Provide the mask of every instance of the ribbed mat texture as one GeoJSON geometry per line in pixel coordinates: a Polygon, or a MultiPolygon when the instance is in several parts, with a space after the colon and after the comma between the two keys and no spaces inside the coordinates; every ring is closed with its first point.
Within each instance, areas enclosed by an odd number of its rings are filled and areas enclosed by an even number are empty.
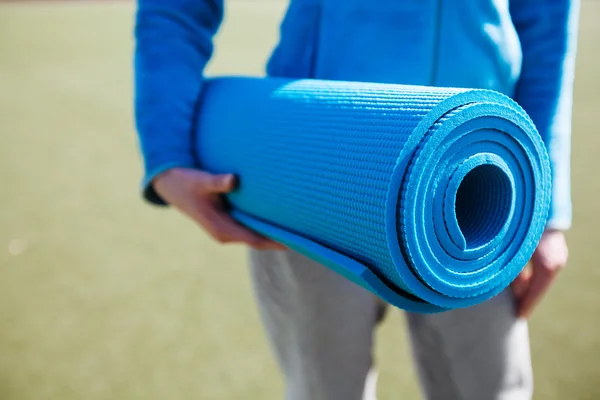
{"type": "Polygon", "coordinates": [[[499,293],[517,276],[532,254],[543,231],[550,203],[550,169],[546,150],[531,120],[515,102],[493,91],[333,81],[233,77],[207,80],[196,125],[195,149],[202,168],[215,173],[235,173],[240,179],[239,189],[227,196],[236,220],[325,265],[397,307],[416,312],[435,312],[477,304],[499,293]]]}

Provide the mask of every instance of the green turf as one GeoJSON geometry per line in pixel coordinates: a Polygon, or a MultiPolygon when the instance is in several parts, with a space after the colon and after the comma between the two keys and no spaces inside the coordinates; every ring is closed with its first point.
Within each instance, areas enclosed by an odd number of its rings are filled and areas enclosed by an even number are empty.
{"type": "MultiPolygon", "coordinates": [[[[191,223],[171,211],[158,210],[142,204],[137,193],[140,170],[131,115],[131,37],[132,5],[127,3],[0,5],[0,340],[0,400],[193,399],[281,399],[283,384],[260,328],[241,247],[218,247],[191,223]]],[[[594,118],[600,117],[600,64],[598,56],[600,3],[584,2],[577,76],[573,153],[575,227],[569,234],[572,261],[550,296],[534,316],[531,327],[538,399],[600,399],[600,272],[597,262],[600,182],[600,138],[594,118]]],[[[259,73],[276,37],[278,20],[285,6],[281,1],[230,2],[226,24],[217,41],[217,56],[208,70],[212,73],[259,73]]],[[[400,312],[392,312],[378,334],[377,358],[381,368],[379,399],[418,399],[416,383],[400,312]]]]}

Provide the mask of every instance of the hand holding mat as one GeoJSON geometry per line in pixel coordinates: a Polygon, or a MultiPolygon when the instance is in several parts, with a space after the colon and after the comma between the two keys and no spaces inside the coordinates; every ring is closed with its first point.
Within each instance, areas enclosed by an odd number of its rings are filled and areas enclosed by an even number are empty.
{"type": "Polygon", "coordinates": [[[416,312],[434,312],[477,304],[499,293],[517,276],[532,254],[544,229],[550,201],[550,169],[545,148],[531,120],[513,100],[492,91],[348,82],[267,78],[220,78],[207,81],[197,122],[196,152],[202,168],[214,173],[235,173],[241,182],[239,188],[227,196],[235,219],[253,229],[325,265],[397,307],[416,312]]]}

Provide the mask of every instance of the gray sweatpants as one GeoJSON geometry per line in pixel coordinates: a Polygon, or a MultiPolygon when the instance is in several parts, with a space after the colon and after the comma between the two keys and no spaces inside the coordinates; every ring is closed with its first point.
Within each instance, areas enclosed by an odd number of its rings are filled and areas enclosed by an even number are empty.
{"type": "MultiPolygon", "coordinates": [[[[269,251],[251,251],[251,270],[262,319],[286,382],[286,400],[374,400],[377,375],[373,363],[372,352],[374,328],[385,312],[385,304],[374,295],[317,263],[295,252],[269,251]]],[[[533,383],[527,323],[514,317],[512,293],[505,291],[494,298],[478,306],[433,315],[407,314],[413,355],[425,398],[449,400],[456,399],[503,399],[518,400],[532,398],[533,383]]]]}

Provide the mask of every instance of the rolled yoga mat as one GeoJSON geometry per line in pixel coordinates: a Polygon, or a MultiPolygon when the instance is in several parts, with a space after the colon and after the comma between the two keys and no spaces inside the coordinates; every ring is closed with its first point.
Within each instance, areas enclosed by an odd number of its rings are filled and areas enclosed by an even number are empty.
{"type": "Polygon", "coordinates": [[[550,170],[546,150],[531,120],[513,100],[493,91],[332,81],[261,78],[219,78],[206,81],[196,126],[195,147],[201,168],[216,173],[238,174],[240,187],[227,196],[234,217],[243,224],[319,262],[394,305],[410,311],[428,313],[477,304],[499,293],[516,277],[531,256],[544,230],[550,201],[550,170]]]}

